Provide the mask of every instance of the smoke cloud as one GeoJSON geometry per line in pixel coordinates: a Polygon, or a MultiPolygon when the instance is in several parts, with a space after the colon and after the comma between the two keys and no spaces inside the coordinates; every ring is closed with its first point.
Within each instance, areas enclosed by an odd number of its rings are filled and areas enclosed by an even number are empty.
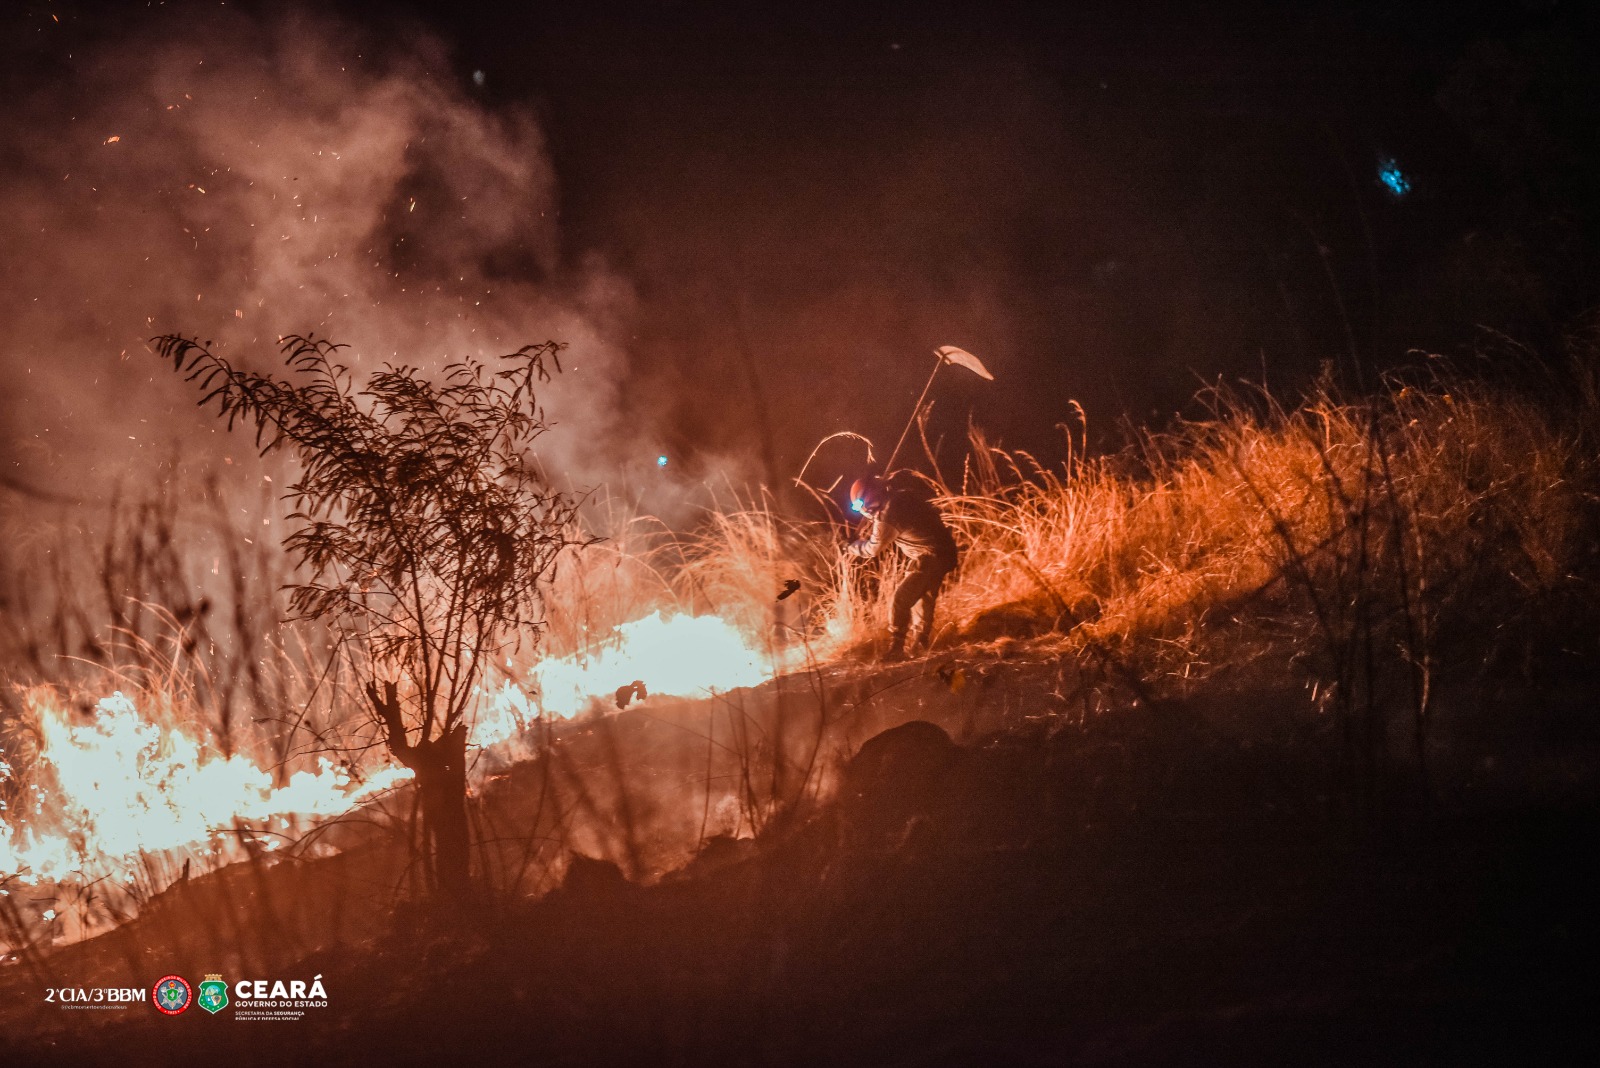
{"type": "Polygon", "coordinates": [[[0,219],[6,254],[0,262],[0,372],[8,386],[0,402],[0,437],[7,481],[92,499],[118,478],[164,467],[181,454],[188,465],[250,455],[249,442],[193,408],[198,395],[147,351],[147,338],[167,331],[197,336],[234,361],[272,367],[280,334],[312,333],[346,343],[357,372],[390,361],[432,368],[465,356],[491,357],[551,338],[568,343],[563,374],[541,396],[555,429],[541,444],[541,460],[582,487],[606,477],[622,436],[616,404],[626,362],[616,340],[632,306],[629,288],[597,262],[567,263],[561,247],[557,183],[539,126],[529,110],[485,109],[452,69],[443,45],[423,35],[378,40],[365,30],[306,14],[260,20],[223,10],[72,59],[73,79],[38,89],[0,120],[0,134],[15,150],[0,179],[0,219]]]}

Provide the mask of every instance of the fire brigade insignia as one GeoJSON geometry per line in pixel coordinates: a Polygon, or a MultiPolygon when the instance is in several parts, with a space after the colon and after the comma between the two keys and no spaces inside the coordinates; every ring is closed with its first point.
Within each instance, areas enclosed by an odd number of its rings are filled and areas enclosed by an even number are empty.
{"type": "Polygon", "coordinates": [[[153,988],[153,998],[156,1008],[165,1015],[174,1016],[186,1011],[192,1000],[191,988],[186,980],[176,975],[167,975],[158,981],[153,988]]]}
{"type": "Polygon", "coordinates": [[[227,985],[219,974],[208,974],[197,988],[197,1002],[200,1007],[209,1013],[215,1014],[228,1005],[227,985]]]}

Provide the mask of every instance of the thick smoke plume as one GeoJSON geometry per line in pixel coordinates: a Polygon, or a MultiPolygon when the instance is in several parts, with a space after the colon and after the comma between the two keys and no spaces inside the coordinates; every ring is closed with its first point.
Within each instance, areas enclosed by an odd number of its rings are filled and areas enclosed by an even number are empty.
{"type": "Polygon", "coordinates": [[[549,337],[569,343],[564,373],[542,398],[555,427],[540,456],[556,476],[586,486],[607,475],[623,356],[613,342],[629,304],[628,291],[597,264],[567,264],[559,241],[557,185],[539,128],[530,112],[481,107],[438,43],[424,37],[379,41],[348,26],[304,15],[267,21],[219,13],[73,58],[74,80],[41,88],[0,119],[0,137],[16,149],[0,179],[0,219],[6,253],[0,264],[0,374],[8,385],[0,405],[7,482],[89,500],[140,469],[162,470],[180,454],[191,467],[251,454],[241,434],[227,439],[210,415],[195,412],[193,388],[162,368],[145,344],[154,333],[196,334],[232,359],[267,366],[283,333],[313,333],[347,343],[357,370],[388,361],[434,367],[467,355],[491,357],[549,337]]]}

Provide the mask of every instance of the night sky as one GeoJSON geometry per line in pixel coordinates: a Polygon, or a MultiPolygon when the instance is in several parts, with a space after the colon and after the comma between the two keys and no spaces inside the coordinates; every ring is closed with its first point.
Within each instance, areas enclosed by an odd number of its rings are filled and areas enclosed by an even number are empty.
{"type": "MultiPolygon", "coordinates": [[[[604,365],[615,391],[606,461],[627,465],[667,453],[686,477],[721,472],[785,480],[824,434],[850,428],[890,446],[941,343],[971,349],[998,375],[994,385],[954,372],[940,386],[932,427],[952,465],[968,417],[1008,443],[1058,457],[1072,399],[1087,409],[1093,441],[1114,443],[1120,419],[1162,425],[1208,383],[1261,382],[1292,395],[1328,363],[1353,387],[1420,352],[1469,353],[1487,327],[1546,346],[1595,304],[1595,177],[1580,163],[1597,126],[1592,17],[1575,4],[1529,2],[1474,10],[1454,4],[1091,6],[610,4],[486,5],[336,4],[350,51],[365,57],[433,38],[425,65],[471,108],[532,116],[554,175],[549,234],[497,236],[471,264],[480,277],[531,291],[576,292],[575,277],[602,271],[615,297],[596,331],[619,355],[604,365]]],[[[207,37],[213,4],[31,3],[8,10],[6,93],[28,114],[65,98],[120,41],[207,37]]],[[[398,272],[425,270],[426,236],[388,248],[398,272]]],[[[202,312],[166,328],[208,334],[202,312]]],[[[1,415],[13,440],[26,428],[12,405],[1,415]]],[[[269,22],[281,5],[245,5],[250,17],[269,22]]],[[[6,136],[32,139],[41,126],[21,124],[6,136]]]]}

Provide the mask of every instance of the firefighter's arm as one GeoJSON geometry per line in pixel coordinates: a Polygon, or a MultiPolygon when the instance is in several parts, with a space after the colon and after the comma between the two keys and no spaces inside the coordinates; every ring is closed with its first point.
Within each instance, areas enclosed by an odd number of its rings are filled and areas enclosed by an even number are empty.
{"type": "Polygon", "coordinates": [[[851,556],[863,559],[871,559],[876,557],[881,549],[884,541],[883,520],[881,514],[873,517],[869,537],[849,543],[846,547],[846,552],[851,556]]]}

